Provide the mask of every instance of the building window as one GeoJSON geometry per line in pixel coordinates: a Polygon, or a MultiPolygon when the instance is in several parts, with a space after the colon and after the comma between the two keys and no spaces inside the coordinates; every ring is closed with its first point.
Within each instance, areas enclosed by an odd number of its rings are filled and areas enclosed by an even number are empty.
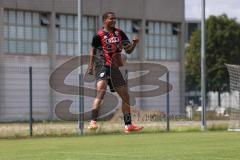
{"type": "MultiPolygon", "coordinates": [[[[131,41],[133,37],[137,35],[139,36],[140,30],[140,21],[136,20],[120,19],[118,19],[117,22],[116,26],[125,32],[130,41],[131,41]]],[[[137,45],[137,46],[133,52],[129,55],[128,56],[129,60],[138,60],[139,58],[139,45],[137,45]]]]}
{"type": "Polygon", "coordinates": [[[195,30],[200,29],[201,25],[201,23],[197,21],[195,22],[186,22],[185,27],[186,25],[185,30],[186,28],[185,35],[185,42],[188,43],[189,43],[189,42],[194,31],[197,31],[195,30]]]}
{"type": "MultiPolygon", "coordinates": [[[[73,15],[58,14],[56,17],[56,23],[57,21],[56,30],[56,46],[57,50],[56,54],[59,55],[72,56],[76,56],[80,55],[79,51],[78,50],[78,20],[77,16],[73,15]]],[[[83,29],[82,36],[83,39],[82,44],[82,48],[83,54],[89,54],[91,46],[92,39],[95,33],[96,33],[97,27],[96,17],[86,16],[84,16],[82,20],[82,31],[83,29]]]]}
{"type": "Polygon", "coordinates": [[[177,24],[165,23],[149,21],[147,21],[146,25],[146,29],[145,48],[145,59],[154,61],[157,60],[177,60],[178,57],[177,52],[178,54],[179,38],[177,30],[178,25],[177,24]]]}
{"type": "Polygon", "coordinates": [[[47,44],[48,36],[48,26],[49,22],[46,14],[44,14],[36,12],[20,11],[14,10],[5,10],[4,13],[4,49],[5,53],[22,54],[39,54],[46,55],[48,52],[48,42],[47,44]],[[42,22],[43,19],[45,19],[45,23],[42,22]]]}

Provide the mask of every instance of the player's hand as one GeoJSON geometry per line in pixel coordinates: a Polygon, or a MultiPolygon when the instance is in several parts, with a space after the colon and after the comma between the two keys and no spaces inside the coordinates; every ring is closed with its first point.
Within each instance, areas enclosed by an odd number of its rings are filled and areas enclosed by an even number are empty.
{"type": "Polygon", "coordinates": [[[88,68],[87,73],[91,75],[93,75],[93,66],[88,66],[88,68]]]}
{"type": "Polygon", "coordinates": [[[133,41],[132,40],[133,45],[137,45],[135,44],[139,43],[139,37],[138,36],[134,36],[133,41]]]}

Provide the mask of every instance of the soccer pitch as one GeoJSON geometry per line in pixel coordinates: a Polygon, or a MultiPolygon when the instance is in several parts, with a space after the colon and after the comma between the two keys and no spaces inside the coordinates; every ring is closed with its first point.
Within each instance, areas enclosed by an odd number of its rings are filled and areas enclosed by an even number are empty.
{"type": "Polygon", "coordinates": [[[94,159],[103,160],[128,160],[132,159],[137,160],[149,160],[153,159],[164,160],[238,160],[240,156],[240,134],[232,132],[186,132],[182,133],[151,133],[123,135],[125,134],[117,135],[95,135],[79,137],[42,138],[22,139],[0,140],[0,160],[96,160],[94,159]]]}

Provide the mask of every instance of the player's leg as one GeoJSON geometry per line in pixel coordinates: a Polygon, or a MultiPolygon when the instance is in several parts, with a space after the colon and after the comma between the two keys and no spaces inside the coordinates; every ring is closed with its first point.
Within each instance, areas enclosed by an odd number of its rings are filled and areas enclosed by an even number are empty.
{"type": "Polygon", "coordinates": [[[130,125],[131,123],[131,113],[130,108],[129,95],[128,90],[126,86],[120,86],[116,88],[115,87],[116,91],[121,98],[122,100],[122,112],[124,116],[124,119],[125,125],[130,125]]]}
{"type": "Polygon", "coordinates": [[[104,96],[106,92],[107,85],[107,81],[106,80],[102,80],[98,82],[97,85],[97,95],[93,103],[93,113],[92,118],[93,120],[97,120],[98,114],[99,109],[103,101],[104,96]]]}
{"type": "Polygon", "coordinates": [[[125,133],[131,133],[129,132],[139,131],[143,129],[143,126],[137,126],[133,124],[132,125],[131,113],[130,108],[129,95],[128,91],[127,86],[120,86],[122,87],[117,87],[116,90],[119,96],[121,97],[122,101],[122,110],[124,117],[125,129],[125,133]]]}
{"type": "Polygon", "coordinates": [[[96,130],[98,127],[96,123],[98,116],[99,109],[103,101],[104,96],[106,92],[107,86],[107,80],[109,77],[109,72],[106,67],[102,66],[99,66],[101,67],[95,69],[96,71],[96,75],[97,85],[96,87],[97,91],[97,95],[95,99],[94,99],[92,111],[92,118],[90,122],[90,124],[88,128],[92,130],[96,130]]]}
{"type": "Polygon", "coordinates": [[[128,132],[126,133],[133,131],[139,131],[144,128],[143,127],[139,127],[132,124],[131,114],[130,107],[130,99],[126,82],[123,77],[119,69],[117,68],[113,68],[115,69],[111,69],[111,78],[112,84],[114,87],[114,88],[120,97],[121,97],[122,101],[122,110],[124,118],[125,128],[125,132],[128,132]]]}
{"type": "Polygon", "coordinates": [[[92,130],[96,130],[98,127],[96,123],[97,121],[99,110],[100,107],[103,101],[104,96],[106,92],[107,84],[107,80],[101,80],[97,82],[97,95],[95,99],[94,99],[92,111],[92,118],[90,122],[90,124],[88,128],[92,130]]]}

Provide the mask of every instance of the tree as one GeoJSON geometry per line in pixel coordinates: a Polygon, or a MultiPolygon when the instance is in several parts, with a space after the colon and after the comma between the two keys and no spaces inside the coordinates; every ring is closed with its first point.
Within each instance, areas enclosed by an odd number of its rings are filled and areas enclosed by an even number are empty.
{"type": "MultiPolygon", "coordinates": [[[[224,64],[227,63],[236,64],[240,64],[240,26],[235,19],[230,19],[224,14],[220,16],[211,16],[207,19],[206,24],[206,77],[207,91],[218,91],[219,95],[224,91],[229,90],[229,78],[227,70],[224,64]]],[[[191,37],[189,47],[187,48],[186,57],[186,91],[200,90],[200,68],[201,70],[200,61],[201,35],[201,30],[196,30],[191,37]]],[[[219,98],[219,106],[221,105],[219,98]]]]}

